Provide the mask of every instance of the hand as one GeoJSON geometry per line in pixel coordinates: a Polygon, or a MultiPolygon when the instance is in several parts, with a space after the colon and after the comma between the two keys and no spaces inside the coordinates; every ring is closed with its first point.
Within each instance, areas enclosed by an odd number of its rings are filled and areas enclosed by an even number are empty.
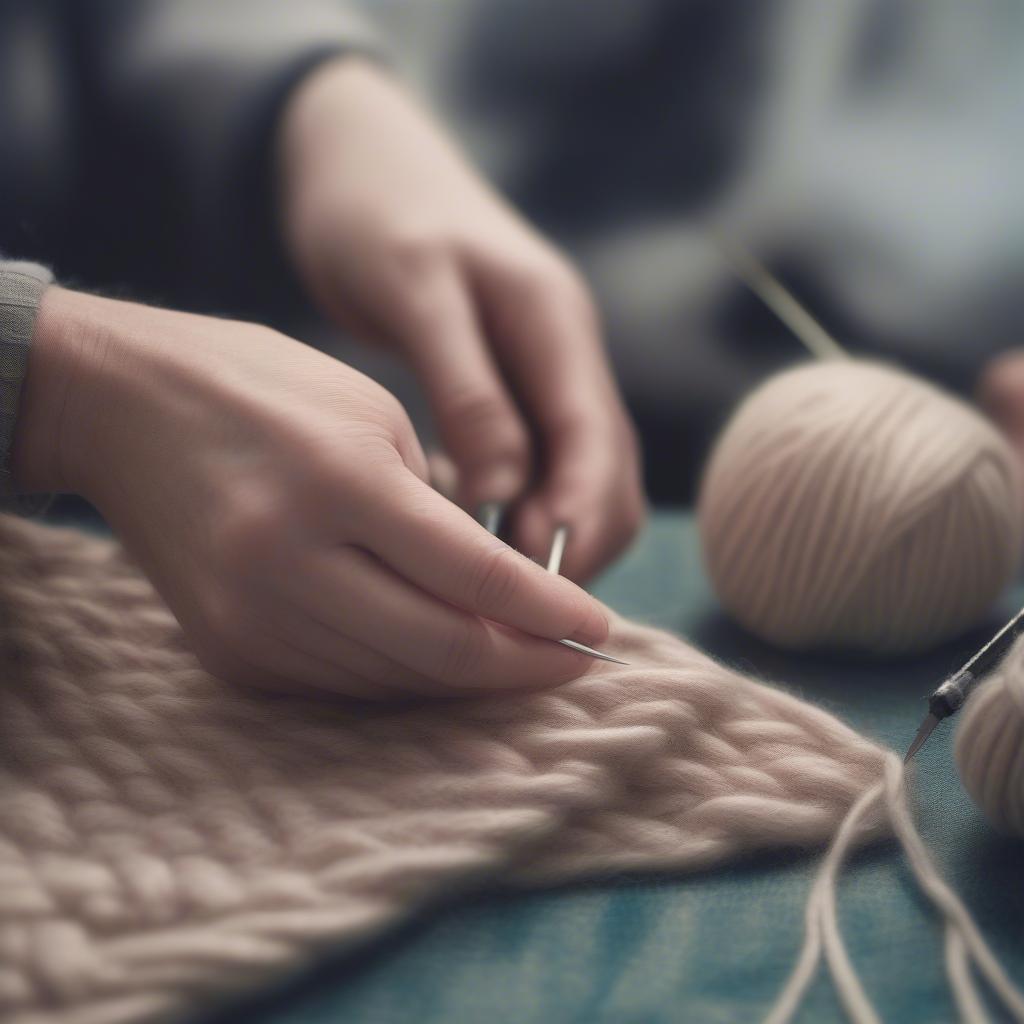
{"type": "Polygon", "coordinates": [[[1006,435],[1023,461],[1024,459],[1024,349],[1010,349],[990,359],[980,374],[976,390],[979,403],[1006,435]]]}
{"type": "Polygon", "coordinates": [[[30,490],[74,490],[90,498],[129,547],[174,612],[206,668],[222,678],[287,690],[303,684],[360,697],[556,684],[582,674],[590,660],[546,639],[572,635],[589,644],[602,642],[609,627],[600,605],[569,581],[549,574],[494,538],[425,483],[425,459],[401,406],[377,384],[328,356],[265,328],[146,307],[50,288],[40,306],[13,454],[15,478],[30,490]]]}
{"type": "Polygon", "coordinates": [[[513,538],[521,551],[544,559],[557,523],[567,522],[573,530],[563,570],[574,579],[586,578],[616,555],[639,528],[644,508],[636,441],[603,352],[595,310],[583,282],[559,254],[528,227],[478,177],[444,137],[387,74],[356,58],[345,58],[319,68],[299,87],[286,112],[282,136],[285,229],[304,280],[326,313],[355,335],[391,344],[410,361],[428,394],[443,440],[459,471],[459,502],[471,509],[481,502],[525,496],[516,513],[513,538]]]}

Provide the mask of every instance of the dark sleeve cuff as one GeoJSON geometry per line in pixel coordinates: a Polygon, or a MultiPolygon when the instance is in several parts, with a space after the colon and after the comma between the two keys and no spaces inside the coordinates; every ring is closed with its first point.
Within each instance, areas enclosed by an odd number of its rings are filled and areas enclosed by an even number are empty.
{"type": "Polygon", "coordinates": [[[116,194],[105,197],[115,220],[123,219],[126,206],[135,218],[133,247],[142,261],[154,261],[148,277],[155,282],[184,281],[196,306],[236,307],[277,279],[285,265],[277,214],[275,143],[281,111],[293,87],[320,62],[350,52],[382,56],[371,27],[336,0],[148,0],[134,0],[133,4],[112,3],[94,25],[89,65],[98,122],[106,126],[105,167],[96,168],[95,183],[123,181],[116,194]]]}

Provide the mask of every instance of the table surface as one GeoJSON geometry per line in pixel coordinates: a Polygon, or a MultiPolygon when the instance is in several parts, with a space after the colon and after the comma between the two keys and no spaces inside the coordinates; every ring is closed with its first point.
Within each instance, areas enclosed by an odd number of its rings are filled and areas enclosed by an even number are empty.
{"type": "MultiPolygon", "coordinates": [[[[802,936],[802,913],[816,857],[777,856],[697,876],[638,877],[523,895],[488,895],[422,916],[362,953],[329,960],[203,1024],[325,1024],[338,1021],[378,1024],[421,1022],[512,1024],[758,1021],[794,963],[802,936]]],[[[1011,594],[984,628],[923,658],[879,663],[787,656],[740,631],[719,612],[702,570],[695,527],[685,514],[656,514],[633,550],[596,585],[595,592],[625,615],[670,628],[739,669],[778,683],[833,711],[867,735],[902,750],[915,732],[930,687],[963,660],[1014,606],[1011,594]]],[[[887,844],[857,856],[841,877],[839,914],[852,956],[883,1020],[937,1023],[955,1019],[943,973],[941,935],[935,917],[912,883],[895,846],[887,844]]],[[[914,795],[922,833],[946,877],[964,899],[1014,979],[1024,986],[1024,891],[1020,877],[1024,843],[994,835],[963,792],[951,756],[952,727],[939,728],[919,757],[914,795]]],[[[831,988],[822,976],[811,992],[799,1021],[843,1020],[831,988]]]]}

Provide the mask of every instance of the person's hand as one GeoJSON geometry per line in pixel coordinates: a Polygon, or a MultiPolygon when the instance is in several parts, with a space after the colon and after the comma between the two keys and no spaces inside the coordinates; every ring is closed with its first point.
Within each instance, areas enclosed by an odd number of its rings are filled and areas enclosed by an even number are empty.
{"type": "Polygon", "coordinates": [[[304,280],[324,311],[352,334],[394,346],[412,364],[429,398],[444,443],[459,471],[459,501],[471,510],[481,502],[525,496],[516,513],[513,538],[519,549],[536,558],[545,558],[556,524],[565,522],[573,528],[563,570],[575,580],[588,577],[618,553],[638,530],[644,508],[636,441],[604,354],[596,314],[585,284],[563,258],[528,226],[478,177],[440,131],[386,73],[359,59],[345,58],[321,67],[299,86],[286,111],[282,133],[284,228],[304,280]]]}
{"type": "Polygon", "coordinates": [[[978,401],[1011,442],[1020,458],[1024,461],[1024,349],[1009,349],[990,359],[981,372],[976,389],[978,401]]]}
{"type": "Polygon", "coordinates": [[[161,310],[52,288],[44,296],[36,326],[13,451],[14,478],[28,490],[70,490],[83,494],[99,508],[169,603],[206,668],[222,678],[287,690],[303,684],[365,698],[404,692],[438,694],[560,683],[584,673],[591,660],[545,638],[570,637],[601,644],[609,628],[601,605],[567,580],[550,574],[504,545],[425,483],[425,459],[403,409],[384,389],[336,360],[263,327],[161,310]]]}

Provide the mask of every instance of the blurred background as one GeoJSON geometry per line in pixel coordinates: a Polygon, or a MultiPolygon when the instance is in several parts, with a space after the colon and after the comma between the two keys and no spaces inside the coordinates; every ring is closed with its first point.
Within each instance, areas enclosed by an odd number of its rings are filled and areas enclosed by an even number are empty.
{"type": "Polygon", "coordinates": [[[1018,344],[1024,289],[1024,8],[1012,2],[928,0],[632,0],[628,4],[587,0],[495,0],[444,6],[443,16],[429,5],[370,3],[396,45],[408,41],[407,61],[491,175],[523,210],[572,252],[595,288],[619,378],[644,436],[649,488],[658,501],[682,501],[691,497],[700,463],[717,427],[741,394],[779,364],[806,357],[789,332],[740,285],[708,240],[708,227],[727,231],[757,252],[843,344],[855,351],[889,356],[961,392],[971,391],[980,366],[993,351],[1018,344]]]}
{"type": "MultiPolygon", "coordinates": [[[[806,356],[787,330],[738,282],[707,239],[709,230],[725,230],[758,253],[844,345],[857,352],[883,354],[967,394],[988,355],[1017,343],[1024,289],[1024,10],[1015,0],[628,0],[440,0],[361,0],[396,70],[424,94],[492,179],[536,224],[570,252],[594,287],[619,379],[644,437],[649,490],[660,503],[689,500],[710,439],[739,396],[772,369],[806,356]]],[[[94,218],[80,214],[63,222],[60,247],[35,237],[20,237],[20,255],[59,253],[56,266],[65,279],[194,308],[262,316],[370,371],[398,393],[427,434],[423,403],[407,375],[378,352],[348,343],[311,319],[298,291],[271,259],[247,281],[220,288],[215,270],[166,246],[160,259],[127,258],[94,218]]],[[[151,165],[128,159],[121,194],[140,204],[175,203],[160,191],[161,161],[150,153],[151,165]]],[[[209,244],[221,266],[232,258],[228,245],[274,247],[268,233],[251,232],[209,244]]],[[[31,32],[1,41],[0,66],[33,59],[31,32]]],[[[50,153],[33,180],[50,188],[62,154],[50,153]]],[[[99,123],[90,127],[90,144],[122,144],[99,123]]],[[[138,251],[160,247],[160,238],[135,238],[138,251]]],[[[35,111],[49,102],[42,86],[35,93],[35,111]]]]}

